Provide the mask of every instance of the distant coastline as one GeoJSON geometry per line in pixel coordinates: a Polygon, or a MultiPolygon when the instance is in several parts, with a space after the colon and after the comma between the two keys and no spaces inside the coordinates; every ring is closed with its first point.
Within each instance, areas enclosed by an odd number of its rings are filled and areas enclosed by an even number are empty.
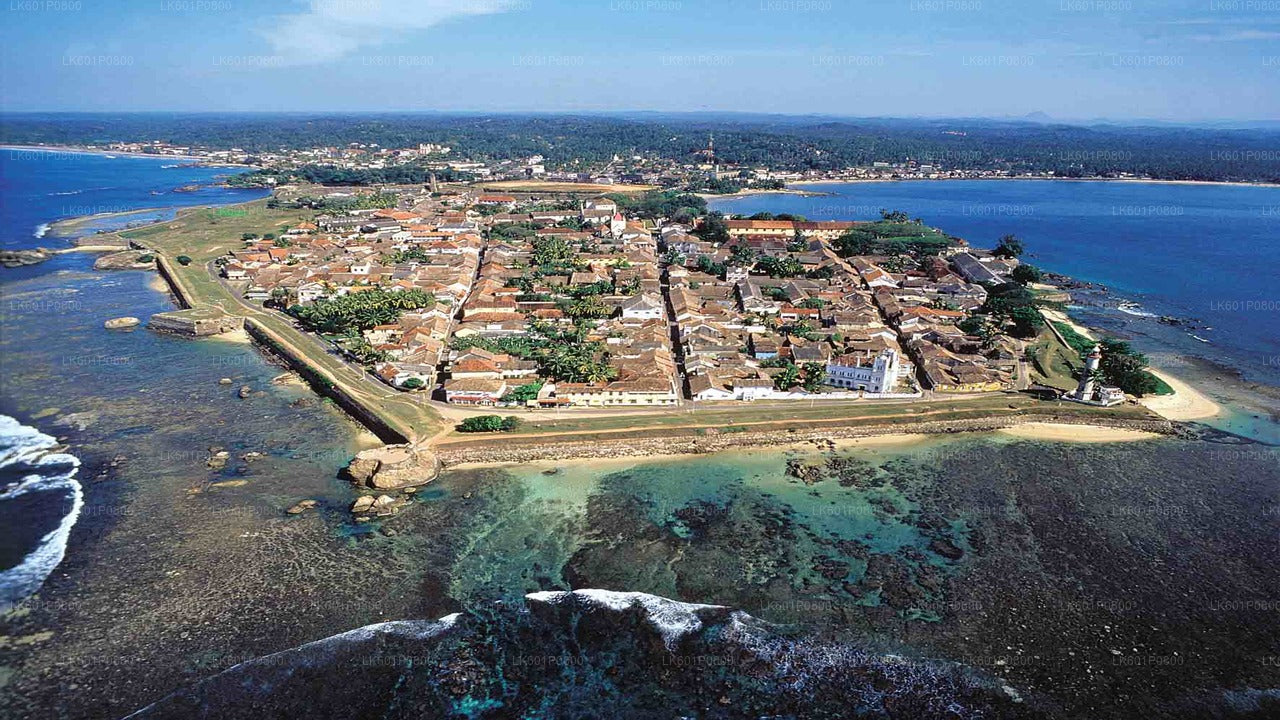
{"type": "Polygon", "coordinates": [[[108,150],[84,146],[40,145],[14,145],[6,144],[0,146],[0,150],[24,152],[42,152],[83,154],[110,157],[118,156],[139,158],[158,159],[193,162],[205,167],[246,168],[255,168],[256,166],[224,161],[215,161],[206,157],[182,155],[158,154],[108,150]]]}

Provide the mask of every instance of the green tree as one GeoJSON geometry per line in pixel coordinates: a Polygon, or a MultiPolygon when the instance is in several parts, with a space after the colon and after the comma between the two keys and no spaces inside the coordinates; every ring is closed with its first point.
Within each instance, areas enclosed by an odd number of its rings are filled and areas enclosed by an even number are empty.
{"type": "Polygon", "coordinates": [[[1038,283],[1042,278],[1043,274],[1037,267],[1024,263],[1015,267],[1011,274],[1011,278],[1015,281],[1025,286],[1031,283],[1038,283]]]}
{"type": "Polygon", "coordinates": [[[503,402],[522,404],[537,398],[543,387],[543,383],[538,382],[518,386],[502,397],[503,402]]]}
{"type": "Polygon", "coordinates": [[[999,257],[1010,258],[1016,258],[1021,256],[1025,249],[1023,242],[1016,235],[1008,234],[1001,237],[999,243],[993,252],[993,254],[999,257]]]}
{"type": "Polygon", "coordinates": [[[533,241],[533,262],[539,265],[545,265],[571,259],[575,254],[573,249],[565,239],[556,235],[536,237],[533,241]]]}
{"type": "Polygon", "coordinates": [[[730,240],[724,215],[716,211],[706,215],[700,225],[693,232],[704,240],[713,243],[724,243],[730,240]]]}
{"type": "Polygon", "coordinates": [[[779,278],[789,278],[803,274],[805,268],[798,260],[791,256],[767,256],[760,259],[755,268],[756,271],[765,273],[772,277],[779,278]]]}
{"type": "Polygon", "coordinates": [[[818,392],[823,386],[825,382],[826,374],[825,366],[820,363],[814,362],[806,362],[802,368],[803,387],[807,392],[814,393],[818,392]]]}
{"type": "Polygon", "coordinates": [[[509,432],[519,426],[519,419],[514,417],[504,417],[496,415],[485,415],[483,416],[474,416],[465,419],[455,427],[459,432],[468,433],[480,433],[509,432]]]}
{"type": "Polygon", "coordinates": [[[1010,311],[1008,317],[1013,323],[1013,334],[1018,337],[1025,338],[1034,337],[1045,324],[1045,320],[1037,308],[1028,305],[1015,308],[1010,311]]]}
{"type": "Polygon", "coordinates": [[[800,371],[794,364],[787,364],[781,373],[777,374],[774,378],[774,385],[777,390],[781,392],[787,391],[798,383],[800,379],[800,371]]]}

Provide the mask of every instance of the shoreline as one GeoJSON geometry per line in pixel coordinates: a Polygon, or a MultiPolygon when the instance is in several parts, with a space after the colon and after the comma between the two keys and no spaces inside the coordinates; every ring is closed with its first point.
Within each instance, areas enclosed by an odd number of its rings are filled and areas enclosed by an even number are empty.
{"type": "MultiPolygon", "coordinates": [[[[34,145],[6,145],[0,145],[0,150],[31,152],[50,152],[84,154],[104,156],[116,156],[197,161],[198,162],[210,162],[207,158],[195,156],[142,153],[127,151],[118,151],[99,149],[86,146],[34,145]]],[[[236,166],[229,163],[228,166],[236,166]]]]}
{"type": "Polygon", "coordinates": [[[1094,443],[1148,440],[1176,434],[1175,424],[1166,419],[1137,420],[1092,418],[1087,422],[1075,422],[1048,412],[1016,417],[993,417],[950,421],[928,421],[898,425],[876,425],[784,430],[767,430],[726,434],[558,442],[536,441],[526,445],[508,441],[470,447],[435,447],[434,451],[441,461],[444,472],[516,465],[552,463],[595,464],[619,461],[650,462],[660,459],[681,459],[735,450],[781,451],[809,446],[839,448],[912,445],[959,434],[980,434],[1010,431],[1018,439],[1054,442],[1087,442],[1094,443]]]}
{"type": "Polygon", "coordinates": [[[779,190],[753,189],[744,189],[734,193],[726,194],[704,193],[694,193],[695,195],[708,201],[720,199],[730,199],[750,197],[762,195],[791,195],[805,197],[821,197],[832,196],[832,193],[828,193],[806,190],[783,189],[779,190]]]}
{"type": "Polygon", "coordinates": [[[1203,420],[1220,416],[1225,411],[1220,405],[1189,384],[1163,370],[1158,370],[1148,367],[1147,370],[1173,388],[1174,392],[1169,395],[1142,398],[1138,401],[1150,410],[1170,420],[1177,421],[1188,421],[1203,420]]]}
{"type": "MultiPolygon", "coordinates": [[[[1145,369],[1166,383],[1173,389],[1173,393],[1168,395],[1139,398],[1138,402],[1152,411],[1169,420],[1181,422],[1203,420],[1220,416],[1224,413],[1224,408],[1195,387],[1166,371],[1149,367],[1145,369]]],[[[1066,311],[1062,311],[1042,308],[1041,312],[1052,322],[1062,322],[1079,334],[1091,340],[1098,340],[1097,336],[1092,329],[1075,322],[1066,311]]]]}
{"type": "MultiPolygon", "coordinates": [[[[106,212],[75,216],[58,220],[49,223],[49,233],[56,237],[76,232],[86,224],[96,221],[117,217],[125,217],[163,211],[179,209],[180,205],[172,208],[158,207],[143,208],[135,210],[106,212]]],[[[162,219],[157,219],[151,222],[137,226],[141,228],[154,223],[166,222],[162,219]]]]}

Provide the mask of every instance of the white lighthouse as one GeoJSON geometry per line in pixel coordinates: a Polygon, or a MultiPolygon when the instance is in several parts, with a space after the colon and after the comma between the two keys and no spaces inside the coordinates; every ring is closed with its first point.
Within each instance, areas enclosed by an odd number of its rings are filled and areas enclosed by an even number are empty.
{"type": "Polygon", "coordinates": [[[1084,370],[1078,386],[1075,392],[1067,395],[1066,399],[1083,403],[1106,406],[1110,406],[1123,403],[1125,399],[1124,393],[1120,388],[1102,385],[1098,382],[1099,370],[1102,358],[1102,354],[1100,344],[1096,344],[1086,359],[1084,370]]]}
{"type": "Polygon", "coordinates": [[[1084,402],[1090,402],[1094,401],[1095,381],[1102,358],[1100,344],[1095,344],[1094,350],[1086,357],[1085,368],[1074,396],[1074,399],[1084,402]]]}

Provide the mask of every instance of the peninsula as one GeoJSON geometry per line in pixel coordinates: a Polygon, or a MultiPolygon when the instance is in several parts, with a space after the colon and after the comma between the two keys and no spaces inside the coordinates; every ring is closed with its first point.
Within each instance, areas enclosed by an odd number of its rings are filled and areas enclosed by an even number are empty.
{"type": "Polygon", "coordinates": [[[438,465],[705,452],[734,447],[818,442],[890,433],[988,430],[1033,423],[1074,424],[1170,433],[1170,424],[1134,399],[1168,391],[1126,344],[1087,337],[1057,313],[1067,295],[1041,281],[1040,271],[1021,260],[1022,242],[1010,236],[994,251],[985,251],[895,211],[874,222],[812,222],[785,216],[728,217],[709,211],[697,195],[639,188],[629,193],[516,192],[500,194],[464,183],[357,189],[301,185],[278,186],[271,198],[231,207],[183,210],[172,221],[121,231],[118,238],[150,253],[183,309],[153,317],[152,327],[203,336],[240,328],[391,445],[413,445],[424,472],[401,474],[400,486],[430,481],[438,465]],[[1078,393],[1089,353],[1100,352],[1093,373],[1101,392],[1078,393]]]}

